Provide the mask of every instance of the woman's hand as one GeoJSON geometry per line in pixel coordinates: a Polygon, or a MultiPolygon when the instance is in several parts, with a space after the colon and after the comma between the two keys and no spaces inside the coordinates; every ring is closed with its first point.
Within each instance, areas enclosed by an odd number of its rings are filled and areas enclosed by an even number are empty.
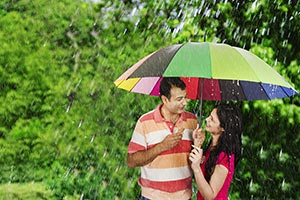
{"type": "Polygon", "coordinates": [[[191,162],[191,167],[195,172],[195,170],[199,170],[203,155],[203,149],[202,149],[198,147],[194,147],[194,148],[191,152],[189,158],[189,159],[191,162]]]}
{"type": "Polygon", "coordinates": [[[191,136],[193,136],[194,144],[195,146],[201,148],[202,145],[205,139],[205,132],[201,129],[203,128],[199,128],[199,124],[197,124],[197,128],[193,131],[193,135],[191,136]]]}

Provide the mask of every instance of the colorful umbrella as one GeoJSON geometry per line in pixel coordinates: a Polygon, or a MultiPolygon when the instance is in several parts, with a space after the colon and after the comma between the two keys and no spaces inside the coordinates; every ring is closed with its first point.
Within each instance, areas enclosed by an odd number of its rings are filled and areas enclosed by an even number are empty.
{"type": "Polygon", "coordinates": [[[202,99],[207,100],[260,100],[269,99],[290,97],[298,93],[286,80],[271,67],[258,57],[250,52],[243,49],[225,44],[211,43],[207,42],[201,43],[189,42],[191,43],[178,44],[166,47],[155,52],[145,57],[134,65],[123,74],[114,82],[117,87],[133,92],[148,94],[155,96],[159,96],[159,86],[162,77],[180,77],[187,84],[187,98],[192,99],[200,99],[202,104],[202,99]]]}

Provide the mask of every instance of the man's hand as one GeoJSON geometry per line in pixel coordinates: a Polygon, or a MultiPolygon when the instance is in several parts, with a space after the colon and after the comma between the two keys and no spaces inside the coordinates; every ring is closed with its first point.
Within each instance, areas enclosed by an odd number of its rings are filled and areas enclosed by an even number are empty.
{"type": "Polygon", "coordinates": [[[172,135],[167,135],[163,141],[159,144],[164,151],[169,150],[173,148],[180,142],[182,138],[182,134],[170,134],[172,135]]]}

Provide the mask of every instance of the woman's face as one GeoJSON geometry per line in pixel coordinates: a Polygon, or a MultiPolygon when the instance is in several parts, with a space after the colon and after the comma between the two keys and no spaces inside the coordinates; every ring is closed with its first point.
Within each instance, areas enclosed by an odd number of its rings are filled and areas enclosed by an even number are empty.
{"type": "Polygon", "coordinates": [[[214,134],[220,134],[225,130],[221,127],[220,126],[220,122],[217,114],[217,110],[218,109],[214,108],[211,113],[209,117],[207,117],[206,122],[206,130],[211,133],[214,134]]]}

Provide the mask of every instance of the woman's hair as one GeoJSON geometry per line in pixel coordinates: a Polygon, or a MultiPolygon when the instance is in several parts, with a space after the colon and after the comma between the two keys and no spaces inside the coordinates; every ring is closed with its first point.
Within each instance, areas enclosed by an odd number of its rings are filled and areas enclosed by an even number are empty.
{"type": "Polygon", "coordinates": [[[223,133],[219,137],[217,145],[211,150],[210,155],[205,167],[206,174],[205,179],[209,182],[212,174],[213,174],[217,159],[221,152],[225,152],[226,156],[228,156],[228,160],[234,153],[234,163],[235,165],[240,161],[241,157],[242,144],[241,140],[242,128],[242,119],[240,111],[234,104],[220,104],[215,107],[217,110],[217,115],[219,119],[220,123],[220,127],[224,129],[223,133]]]}
{"type": "Polygon", "coordinates": [[[170,92],[172,87],[177,87],[183,90],[187,89],[185,84],[180,78],[176,77],[163,77],[160,84],[160,96],[165,95],[169,100],[171,96],[170,92]]]}

